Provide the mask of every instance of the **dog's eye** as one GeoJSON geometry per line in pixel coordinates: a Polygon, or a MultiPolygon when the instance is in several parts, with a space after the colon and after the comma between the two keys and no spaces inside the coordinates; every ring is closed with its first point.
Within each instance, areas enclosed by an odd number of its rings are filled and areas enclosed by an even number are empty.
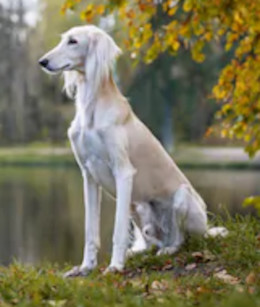
{"type": "Polygon", "coordinates": [[[70,38],[68,42],[68,45],[73,45],[78,43],[78,41],[76,39],[72,38],[70,38]]]}

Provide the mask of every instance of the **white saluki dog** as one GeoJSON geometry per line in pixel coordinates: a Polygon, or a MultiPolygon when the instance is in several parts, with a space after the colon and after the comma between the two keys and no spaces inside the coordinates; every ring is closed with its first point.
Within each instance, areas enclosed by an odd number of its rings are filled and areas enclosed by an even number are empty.
{"type": "Polygon", "coordinates": [[[76,114],[68,131],[72,149],[83,176],[84,186],[84,200],[86,213],[85,220],[85,238],[84,255],[82,264],[68,272],[65,276],[76,276],[85,275],[97,265],[97,254],[100,243],[100,186],[116,197],[116,212],[113,239],[113,246],[111,262],[106,272],[119,271],[123,269],[129,245],[129,227],[131,223],[134,240],[130,251],[135,252],[143,250],[153,244],[159,246],[158,254],[172,254],[176,252],[184,241],[184,233],[204,235],[207,231],[207,221],[206,206],[204,202],[158,141],[143,123],[134,114],[127,100],[120,92],[113,80],[112,73],[112,67],[115,60],[121,51],[110,36],[102,30],[92,25],[74,27],[64,34],[59,45],[42,57],[39,62],[44,69],[52,73],[64,72],[65,89],[70,97],[75,95],[76,105],[76,114]],[[130,204],[134,204],[139,215],[142,231],[131,221],[130,204]]]}

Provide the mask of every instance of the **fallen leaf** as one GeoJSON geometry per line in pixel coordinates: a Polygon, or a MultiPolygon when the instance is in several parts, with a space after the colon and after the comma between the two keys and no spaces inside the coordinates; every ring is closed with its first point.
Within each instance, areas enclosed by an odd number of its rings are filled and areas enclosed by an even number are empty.
{"type": "Polygon", "coordinates": [[[48,300],[47,303],[48,301],[48,305],[55,307],[60,307],[64,306],[67,301],[65,300],[48,300]]]}
{"type": "Polygon", "coordinates": [[[252,286],[248,288],[248,293],[253,294],[255,293],[255,287],[252,287],[252,286]]]}
{"type": "Polygon", "coordinates": [[[255,284],[256,280],[256,276],[254,272],[250,272],[248,276],[247,276],[245,280],[248,285],[253,284],[255,284]]]}
{"type": "Polygon", "coordinates": [[[235,288],[237,292],[242,293],[246,290],[240,285],[237,285],[235,288]]]}
{"type": "Polygon", "coordinates": [[[157,291],[163,291],[167,290],[169,286],[167,281],[163,280],[164,281],[160,281],[154,280],[156,281],[153,281],[151,285],[151,289],[157,291]]]}
{"type": "Polygon", "coordinates": [[[167,264],[163,266],[162,269],[164,271],[173,269],[173,265],[171,264],[167,264]]]}
{"type": "Polygon", "coordinates": [[[209,251],[207,250],[205,250],[201,252],[197,251],[199,252],[193,252],[191,256],[195,258],[197,262],[206,262],[215,260],[216,257],[209,251]]]}
{"type": "Polygon", "coordinates": [[[182,257],[176,257],[175,259],[176,263],[180,266],[184,265],[186,261],[186,259],[182,257]]]}
{"type": "Polygon", "coordinates": [[[187,265],[186,264],[185,269],[189,271],[195,269],[197,265],[196,263],[192,263],[187,265]]]}
{"type": "Polygon", "coordinates": [[[189,298],[193,297],[193,294],[191,290],[189,289],[188,289],[185,294],[186,294],[186,297],[189,298]]]}
{"type": "Polygon", "coordinates": [[[209,250],[205,250],[203,251],[204,261],[212,261],[216,259],[214,258],[216,258],[214,254],[212,254],[209,250]]]}
{"type": "Polygon", "coordinates": [[[197,288],[196,291],[198,293],[208,293],[209,291],[210,290],[202,286],[201,286],[197,288]]]}
{"type": "Polygon", "coordinates": [[[141,288],[145,287],[145,285],[141,280],[137,279],[132,279],[131,281],[130,279],[130,284],[135,288],[141,288]]]}
{"type": "Polygon", "coordinates": [[[214,274],[214,277],[218,278],[219,279],[220,279],[226,283],[233,285],[238,284],[240,282],[239,278],[233,276],[229,274],[228,274],[226,270],[221,270],[223,271],[220,271],[214,274]]]}
{"type": "Polygon", "coordinates": [[[192,257],[196,258],[198,260],[202,260],[203,258],[203,253],[201,252],[193,252],[192,255],[192,257]]]}
{"type": "Polygon", "coordinates": [[[214,270],[216,273],[222,271],[223,269],[223,267],[216,267],[214,270]]]}

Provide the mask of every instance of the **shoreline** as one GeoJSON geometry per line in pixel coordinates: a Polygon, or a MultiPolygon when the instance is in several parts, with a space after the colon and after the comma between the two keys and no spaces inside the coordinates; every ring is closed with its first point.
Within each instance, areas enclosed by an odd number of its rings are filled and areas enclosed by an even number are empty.
{"type": "MultiPolygon", "coordinates": [[[[251,160],[241,147],[227,147],[179,146],[177,150],[171,155],[179,167],[185,169],[217,169],[252,170],[260,170],[260,152],[251,160]]],[[[53,147],[50,146],[46,147],[20,146],[22,147],[10,147],[0,148],[0,167],[77,167],[77,165],[70,148],[57,146],[53,147]]]]}

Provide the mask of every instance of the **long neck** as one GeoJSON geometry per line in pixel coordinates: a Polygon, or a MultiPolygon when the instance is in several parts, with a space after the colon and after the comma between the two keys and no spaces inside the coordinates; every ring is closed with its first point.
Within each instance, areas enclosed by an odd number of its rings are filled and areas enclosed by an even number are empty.
{"type": "Polygon", "coordinates": [[[100,84],[93,84],[93,82],[86,80],[85,75],[80,75],[78,79],[77,86],[76,103],[76,107],[77,115],[80,117],[81,125],[91,128],[93,124],[94,114],[95,108],[98,102],[99,101],[103,100],[104,96],[107,101],[112,94],[114,98],[115,97],[121,94],[114,81],[111,72],[108,78],[100,79],[100,84]]]}
{"type": "Polygon", "coordinates": [[[91,83],[86,81],[85,75],[80,75],[77,82],[76,103],[76,110],[77,114],[80,118],[81,126],[90,127],[92,126],[93,119],[93,115],[96,98],[97,93],[93,92],[93,88],[91,87],[91,83]]]}

